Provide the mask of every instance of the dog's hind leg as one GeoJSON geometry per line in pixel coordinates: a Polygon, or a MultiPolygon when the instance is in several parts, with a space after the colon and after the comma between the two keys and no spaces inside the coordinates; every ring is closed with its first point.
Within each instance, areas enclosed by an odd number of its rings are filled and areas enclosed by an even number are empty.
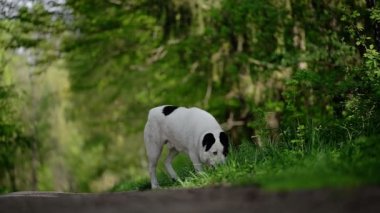
{"type": "Polygon", "coordinates": [[[170,147],[169,152],[165,161],[165,167],[167,171],[172,179],[177,180],[178,178],[178,177],[175,171],[172,166],[172,161],[174,157],[178,154],[178,152],[175,148],[171,148],[170,147]]]}
{"type": "Polygon", "coordinates": [[[145,127],[144,134],[144,140],[146,148],[148,159],[149,173],[151,180],[151,185],[152,189],[158,188],[159,184],[156,175],[156,167],[160,156],[162,151],[162,145],[164,145],[160,143],[160,136],[156,127],[155,129],[149,121],[148,122],[145,127]]]}
{"type": "Polygon", "coordinates": [[[151,185],[152,189],[158,188],[159,186],[159,184],[156,175],[156,168],[158,161],[159,158],[161,154],[162,148],[158,146],[153,146],[156,144],[151,144],[151,145],[146,147],[147,149],[149,169],[149,173],[151,180],[151,185]]]}
{"type": "Polygon", "coordinates": [[[159,184],[156,175],[156,169],[157,163],[161,153],[161,150],[159,150],[158,153],[153,154],[148,157],[149,159],[149,174],[151,178],[151,185],[152,189],[154,189],[159,188],[159,184]]]}

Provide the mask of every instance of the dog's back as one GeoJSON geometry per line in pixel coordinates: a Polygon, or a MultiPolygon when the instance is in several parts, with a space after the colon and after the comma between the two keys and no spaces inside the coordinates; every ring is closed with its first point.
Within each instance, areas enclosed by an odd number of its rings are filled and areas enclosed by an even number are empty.
{"type": "Polygon", "coordinates": [[[201,109],[195,107],[189,108],[166,105],[153,108],[149,111],[148,120],[145,129],[144,136],[145,141],[147,141],[159,144],[169,141],[169,142],[175,140],[176,144],[182,144],[186,146],[184,143],[188,143],[191,139],[192,141],[200,139],[195,137],[200,137],[205,130],[217,130],[221,129],[218,123],[212,115],[205,111],[201,109]],[[152,141],[148,138],[150,134],[156,141],[152,141]]]}

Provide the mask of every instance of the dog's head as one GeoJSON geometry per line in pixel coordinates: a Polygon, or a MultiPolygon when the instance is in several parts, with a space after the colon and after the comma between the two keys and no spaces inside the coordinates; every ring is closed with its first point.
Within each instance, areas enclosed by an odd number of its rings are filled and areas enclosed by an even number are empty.
{"type": "Polygon", "coordinates": [[[225,132],[216,131],[214,132],[209,132],[204,134],[202,138],[202,150],[200,155],[201,157],[202,162],[212,166],[216,166],[217,164],[224,163],[228,153],[229,145],[228,141],[228,137],[225,132]]]}

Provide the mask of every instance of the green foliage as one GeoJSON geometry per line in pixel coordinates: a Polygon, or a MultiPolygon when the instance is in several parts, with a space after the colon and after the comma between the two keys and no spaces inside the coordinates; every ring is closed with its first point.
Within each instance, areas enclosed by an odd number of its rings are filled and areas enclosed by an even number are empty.
{"type": "MultiPolygon", "coordinates": [[[[275,190],[283,190],[328,187],[354,187],[362,185],[375,185],[380,183],[380,158],[377,153],[380,151],[379,140],[379,136],[374,136],[367,138],[363,137],[355,140],[350,143],[344,143],[341,147],[331,146],[326,146],[326,143],[322,141],[316,141],[316,146],[305,149],[300,152],[292,146],[285,146],[278,144],[269,145],[262,148],[258,148],[249,142],[244,142],[238,147],[232,150],[231,154],[229,155],[227,163],[216,168],[209,168],[204,172],[196,174],[190,172],[180,175],[181,180],[177,182],[171,182],[166,174],[162,170],[158,177],[164,188],[195,187],[202,187],[220,185],[233,185],[237,186],[252,185],[257,185],[266,189],[275,190]]],[[[129,181],[121,182],[111,191],[142,190],[149,189],[149,179],[142,179],[137,181],[129,181]]],[[[188,169],[188,162],[175,162],[174,168],[188,169]]]]}
{"type": "MultiPolygon", "coordinates": [[[[0,47],[0,192],[17,191],[16,176],[16,169],[23,166],[24,162],[20,159],[27,159],[30,157],[22,157],[30,153],[32,142],[30,138],[26,137],[23,131],[22,125],[18,119],[18,111],[17,107],[19,103],[19,98],[14,89],[14,87],[10,82],[7,60],[9,56],[7,52],[4,48],[0,47]]],[[[0,42],[4,42],[2,39],[0,42]]]]}
{"type": "MultiPolygon", "coordinates": [[[[33,158],[34,166],[32,170],[43,181],[59,182],[59,184],[35,183],[36,175],[14,175],[13,180],[21,182],[24,189],[31,185],[62,190],[83,191],[101,191],[118,182],[114,189],[118,190],[146,188],[146,161],[141,135],[149,108],[162,104],[170,104],[201,107],[211,112],[228,131],[236,149],[227,165],[216,170],[209,170],[200,176],[189,173],[188,161],[179,159],[178,164],[187,169],[182,176],[191,176],[178,183],[166,182],[167,186],[203,186],[216,183],[252,183],[276,187],[305,184],[324,185],[366,183],[368,179],[355,177],[360,166],[343,153],[351,152],[368,160],[360,161],[370,168],[377,166],[366,155],[365,143],[371,146],[379,132],[380,116],[380,56],[373,26],[379,23],[379,7],[367,8],[364,0],[356,1],[224,0],[220,1],[150,0],[109,1],[68,0],[55,8],[37,0],[29,7],[17,5],[9,8],[11,15],[6,15],[7,5],[2,2],[0,21],[0,70],[11,62],[7,72],[1,70],[0,105],[1,138],[9,145],[3,146],[0,170],[10,175],[14,167],[27,165],[14,160],[22,153],[29,153],[25,159],[33,158]],[[238,149],[240,142],[252,139],[268,143],[261,151],[243,142],[238,149]],[[21,83],[13,85],[13,80],[22,82],[23,76],[28,76],[33,91],[21,83]],[[347,168],[346,159],[352,163],[352,172],[347,168]],[[332,180],[320,178],[332,174],[332,180]],[[315,182],[303,182],[310,179],[315,182]],[[20,111],[29,112],[22,115],[20,111]]],[[[10,183],[5,176],[0,176],[1,190],[11,190],[10,183]]],[[[166,176],[161,175],[160,179],[165,182],[166,176]]]]}

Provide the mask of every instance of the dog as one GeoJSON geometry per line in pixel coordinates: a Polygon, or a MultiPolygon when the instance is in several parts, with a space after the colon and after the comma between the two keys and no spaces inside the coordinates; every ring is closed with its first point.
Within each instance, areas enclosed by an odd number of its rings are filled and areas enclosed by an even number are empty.
{"type": "Polygon", "coordinates": [[[229,147],[228,136],[222,129],[214,117],[204,110],[194,107],[190,108],[180,107],[169,105],[154,107],[149,111],[148,118],[144,131],[144,139],[149,165],[149,172],[152,190],[159,187],[156,175],[156,167],[165,143],[169,151],[164,164],[167,171],[172,179],[177,180],[178,177],[172,166],[172,160],[179,152],[183,152],[187,154],[192,162],[196,172],[202,172],[202,164],[214,166],[225,162],[229,147]]]}

